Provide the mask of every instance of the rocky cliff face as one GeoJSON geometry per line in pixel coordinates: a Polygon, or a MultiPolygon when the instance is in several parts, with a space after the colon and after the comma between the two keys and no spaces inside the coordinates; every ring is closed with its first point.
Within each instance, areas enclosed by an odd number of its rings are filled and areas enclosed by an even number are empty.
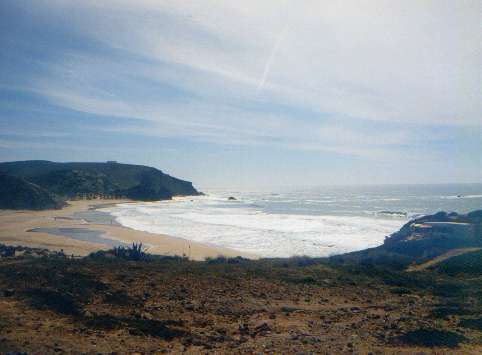
{"type": "MultiPolygon", "coordinates": [[[[174,196],[200,195],[198,191],[193,187],[192,183],[172,177],[155,168],[138,165],[122,164],[113,162],[103,163],[58,163],[46,161],[22,161],[16,162],[0,163],[0,172],[33,184],[49,193],[62,199],[74,198],[78,196],[95,195],[114,197],[126,197],[135,200],[152,201],[172,198],[174,196]]],[[[8,193],[15,195],[16,199],[25,198],[26,195],[18,196],[13,190],[8,193]]]]}
{"type": "Polygon", "coordinates": [[[334,257],[333,260],[364,263],[388,264],[398,264],[403,267],[413,262],[422,262],[438,256],[454,249],[482,247],[482,209],[465,214],[439,212],[433,215],[429,215],[418,218],[407,223],[398,231],[387,237],[383,245],[378,247],[334,257]]]}

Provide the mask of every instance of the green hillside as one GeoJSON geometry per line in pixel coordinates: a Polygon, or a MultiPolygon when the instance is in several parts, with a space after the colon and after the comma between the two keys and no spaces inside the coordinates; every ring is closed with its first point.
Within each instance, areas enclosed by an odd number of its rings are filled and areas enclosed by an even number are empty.
{"type": "Polygon", "coordinates": [[[178,179],[168,175],[157,169],[147,166],[124,164],[114,162],[100,163],[59,163],[47,161],[20,161],[14,162],[0,163],[0,173],[23,179],[34,184],[63,199],[74,198],[80,195],[98,195],[114,197],[123,197],[135,200],[152,201],[167,199],[177,196],[198,195],[199,193],[190,182],[178,179]]]}
{"type": "Polygon", "coordinates": [[[34,210],[51,209],[59,208],[63,206],[63,202],[54,195],[42,188],[21,178],[16,177],[3,174],[0,173],[0,209],[30,209],[34,210]]]}

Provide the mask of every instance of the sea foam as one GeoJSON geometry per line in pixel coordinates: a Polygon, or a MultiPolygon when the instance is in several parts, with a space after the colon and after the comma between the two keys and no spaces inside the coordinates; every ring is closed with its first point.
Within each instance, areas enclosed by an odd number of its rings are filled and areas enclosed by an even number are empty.
{"type": "MultiPolygon", "coordinates": [[[[108,210],[120,224],[135,229],[153,233],[165,234],[207,244],[230,248],[264,257],[287,257],[296,255],[325,256],[364,249],[382,244],[385,237],[399,229],[407,221],[403,219],[386,219],[364,216],[351,216],[304,214],[294,209],[295,213],[289,213],[288,209],[281,213],[267,212],[256,198],[246,198],[241,201],[227,202],[225,196],[200,196],[150,203],[122,204],[108,210]]],[[[284,203],[292,203],[287,199],[284,203]]]]}

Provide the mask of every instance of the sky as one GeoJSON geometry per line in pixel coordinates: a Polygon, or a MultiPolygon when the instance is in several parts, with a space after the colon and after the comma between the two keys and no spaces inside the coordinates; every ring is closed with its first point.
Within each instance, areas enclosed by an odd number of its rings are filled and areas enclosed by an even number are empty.
{"type": "Polygon", "coordinates": [[[218,1],[90,0],[1,0],[0,11],[0,161],[39,159],[59,161],[116,161],[154,166],[174,176],[190,180],[200,188],[256,189],[273,187],[354,184],[482,182],[482,1],[407,0],[373,1],[273,0],[218,1]]]}

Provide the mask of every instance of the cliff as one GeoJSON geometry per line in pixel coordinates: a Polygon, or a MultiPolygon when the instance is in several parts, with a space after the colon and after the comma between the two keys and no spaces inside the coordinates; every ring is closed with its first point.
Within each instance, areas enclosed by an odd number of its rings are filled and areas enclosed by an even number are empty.
{"type": "MultiPolygon", "coordinates": [[[[114,162],[100,163],[61,163],[46,161],[21,161],[15,162],[0,163],[0,173],[22,179],[39,187],[63,200],[80,196],[97,195],[111,197],[126,197],[134,200],[153,201],[171,198],[177,196],[198,195],[199,193],[190,182],[178,179],[168,175],[157,169],[147,166],[124,164],[114,162]]],[[[26,195],[16,196],[18,200],[26,195]]],[[[26,199],[24,205],[29,206],[26,199]]]]}
{"type": "Polygon", "coordinates": [[[0,209],[30,209],[34,210],[49,209],[55,209],[63,206],[63,202],[54,195],[39,186],[29,182],[21,178],[0,173],[0,209]]]}

